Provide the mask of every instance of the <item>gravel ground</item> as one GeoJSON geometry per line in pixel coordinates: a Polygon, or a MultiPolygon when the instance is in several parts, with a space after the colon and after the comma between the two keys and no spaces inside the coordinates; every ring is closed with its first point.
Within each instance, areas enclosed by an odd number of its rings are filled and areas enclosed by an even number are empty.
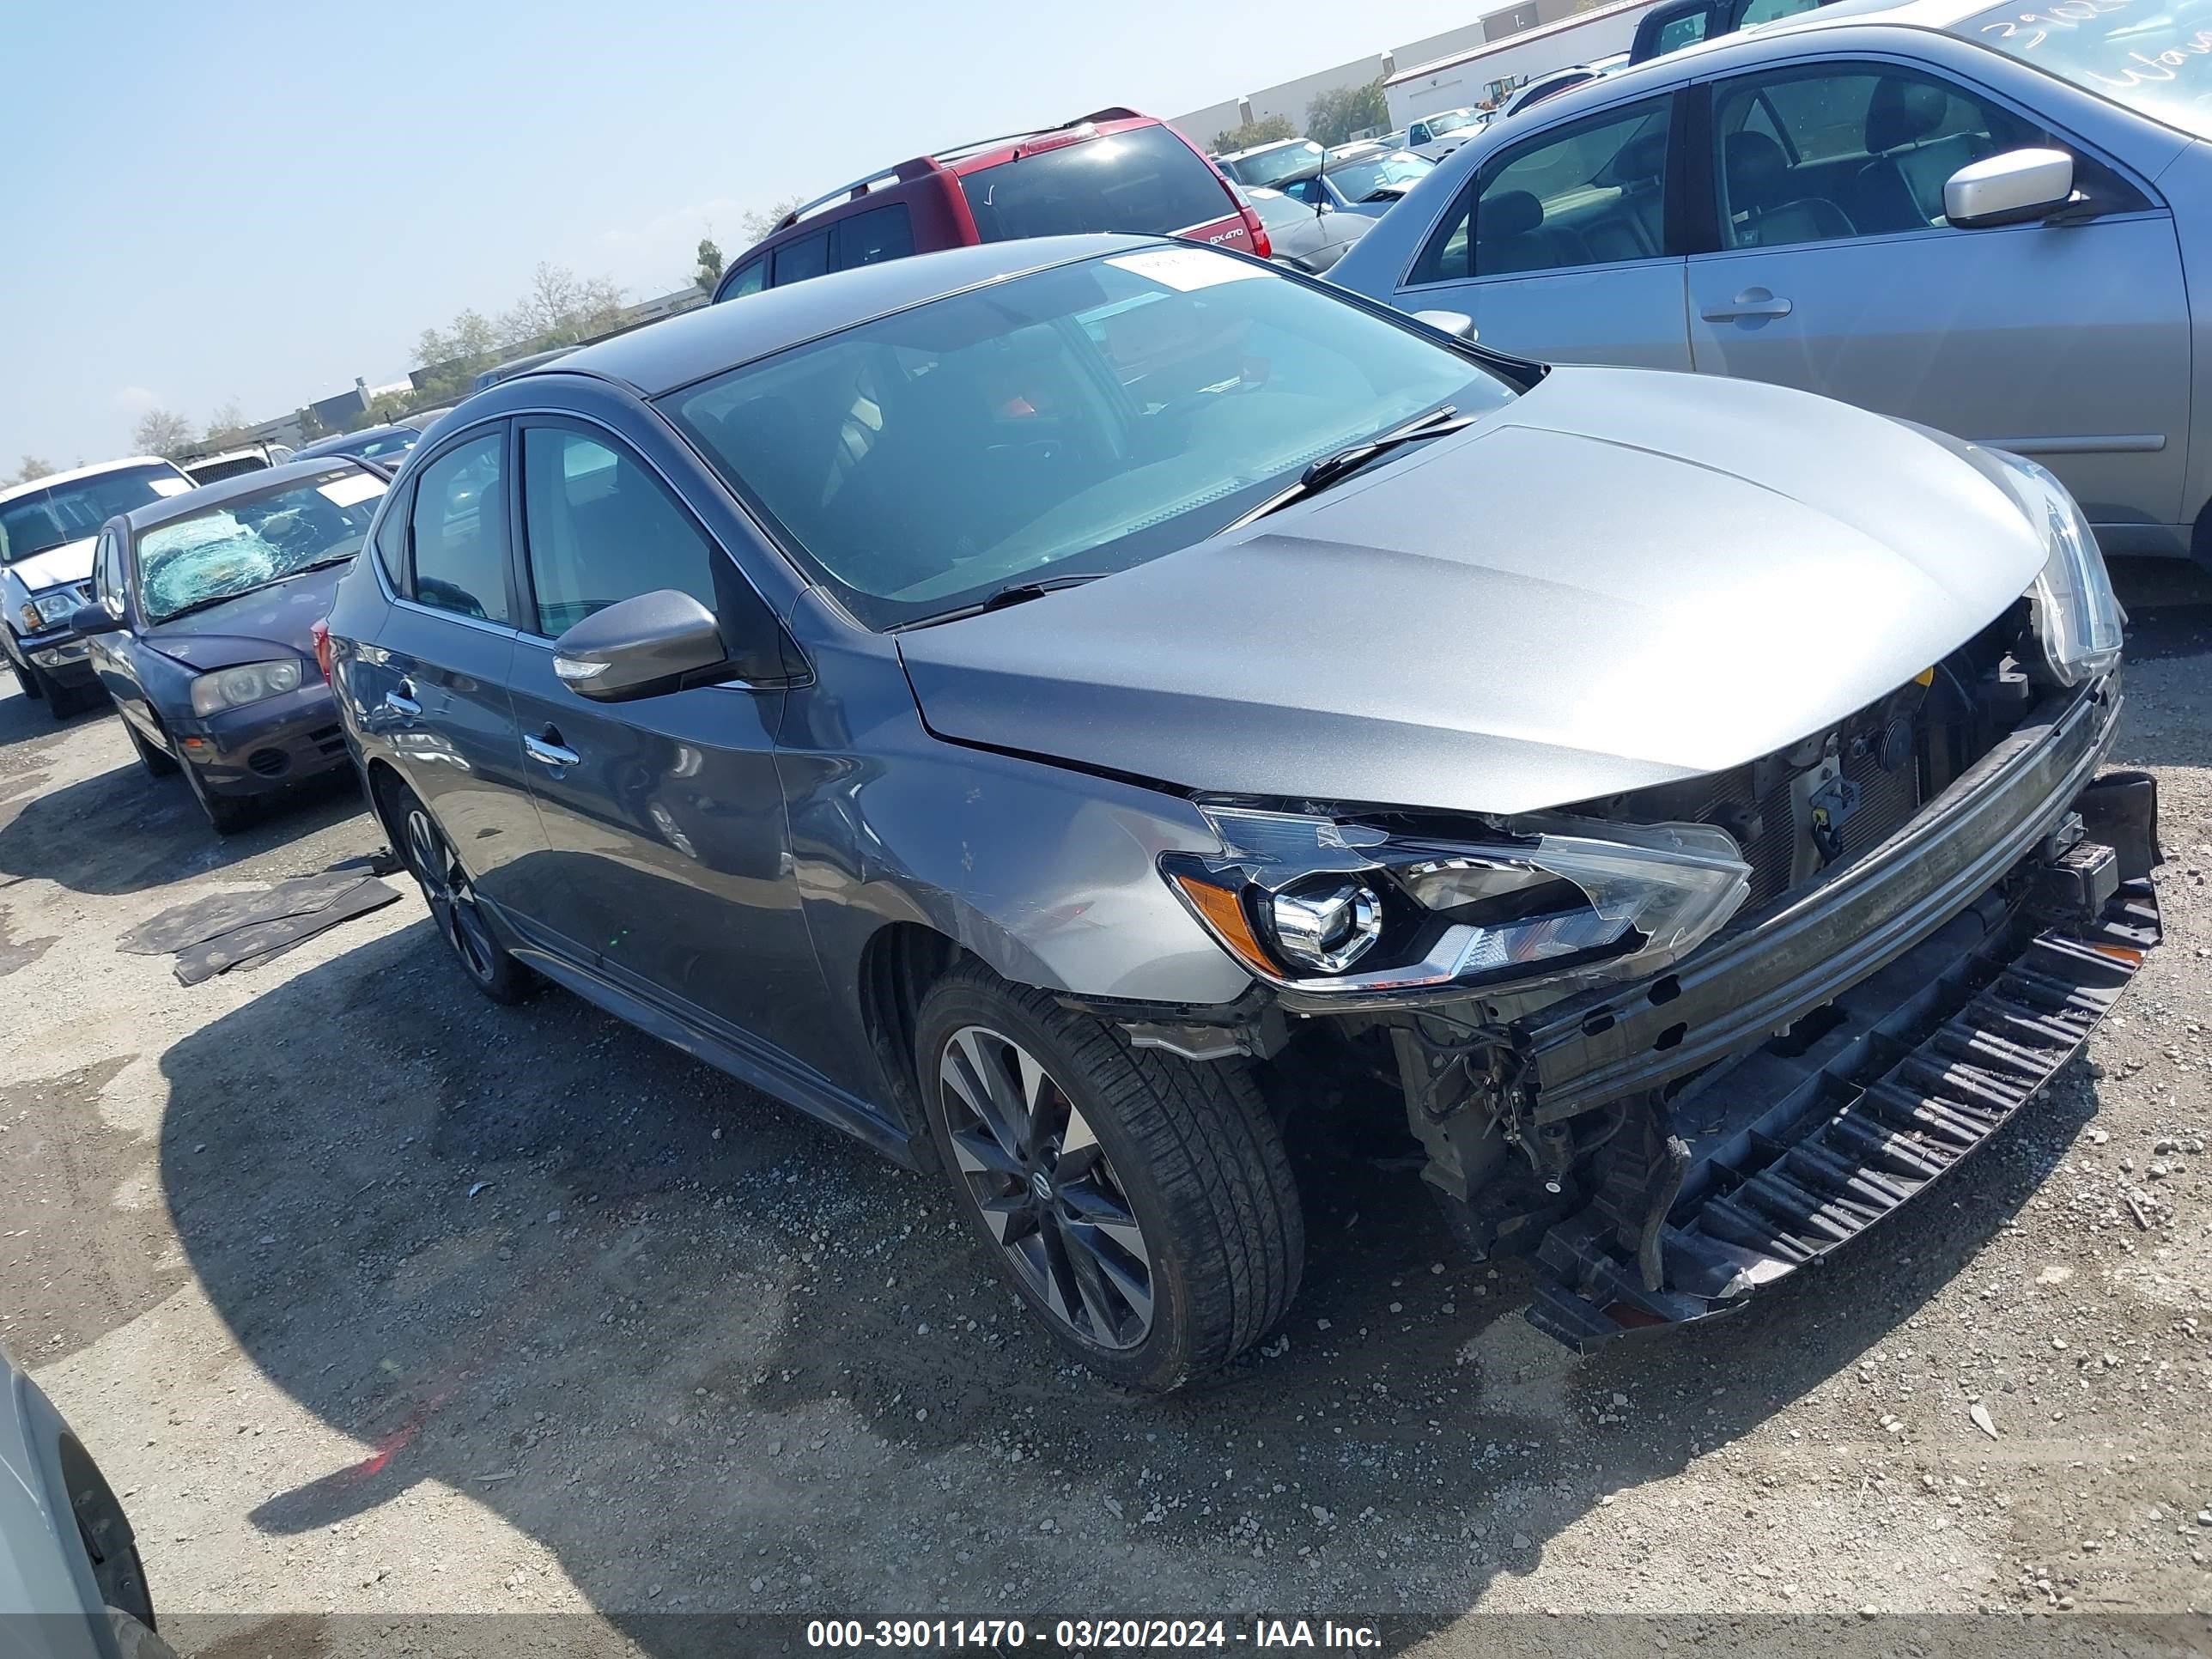
{"type": "MultiPolygon", "coordinates": [[[[507,1011],[477,1000],[441,953],[415,895],[261,968],[182,988],[164,959],[117,953],[125,930],[185,899],[320,871],[381,844],[348,787],[323,793],[219,843],[176,782],[143,778],[114,719],[0,701],[0,1340],[50,1392],[127,1498],[157,1599],[189,1644],[228,1655],[432,1650],[427,1615],[499,1612],[586,1616],[501,1626],[501,1650],[568,1651],[589,1632],[627,1651],[677,1653],[684,1612],[1396,1613],[1428,1651],[1541,1651],[1549,1613],[1689,1613],[1743,1651],[1821,1651],[1863,1619],[2001,1610],[2069,1616],[2184,1613],[2212,1602],[2212,607],[2203,587],[2160,572],[2140,586],[2129,719],[2116,761],[2153,767],[2163,787],[2165,945],[2090,1052],[1946,1188],[1733,1320],[1577,1359],[1523,1324],[1524,1270],[1464,1264],[1403,1170],[1307,1164],[1307,1284],[1282,1336],[1218,1382],[1162,1402],[1118,1398],[1054,1358],[927,1184],[559,993],[507,1011]]],[[[2178,1650],[2203,1642],[2202,1618],[2159,1627],[2178,1650]]]]}

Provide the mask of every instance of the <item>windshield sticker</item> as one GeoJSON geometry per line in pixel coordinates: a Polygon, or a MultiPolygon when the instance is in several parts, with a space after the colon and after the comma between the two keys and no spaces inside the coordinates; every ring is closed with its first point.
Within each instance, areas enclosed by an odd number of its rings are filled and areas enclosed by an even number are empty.
{"type": "Polygon", "coordinates": [[[149,486],[156,495],[164,497],[174,496],[197,487],[184,479],[155,477],[148,481],[149,486]]]}
{"type": "Polygon", "coordinates": [[[382,495],[387,488],[385,480],[358,473],[340,477],[316,486],[317,491],[335,506],[348,507],[382,495]]]}
{"type": "Polygon", "coordinates": [[[1263,270],[1200,248],[1167,248],[1107,257],[1103,263],[1179,291],[1187,292],[1265,275],[1263,270]]]}

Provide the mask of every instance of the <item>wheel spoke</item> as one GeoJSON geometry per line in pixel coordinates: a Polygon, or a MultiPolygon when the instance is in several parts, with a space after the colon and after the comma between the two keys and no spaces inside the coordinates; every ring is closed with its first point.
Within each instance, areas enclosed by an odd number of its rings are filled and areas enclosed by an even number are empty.
{"type": "Polygon", "coordinates": [[[1019,1161],[1006,1152],[991,1133],[969,1128],[954,1129],[950,1137],[956,1158],[964,1174],[990,1173],[1013,1178],[1020,1174],[1019,1161]]]}
{"type": "Polygon", "coordinates": [[[997,1240],[1010,1248],[1038,1231],[1035,1214],[1020,1193],[1006,1197],[978,1198],[978,1207],[997,1240]]]}
{"type": "Polygon", "coordinates": [[[1065,1224],[1058,1230],[1075,1285],[1091,1322],[1095,1337],[1103,1342],[1118,1344],[1121,1336],[1122,1316],[1115,1304],[1117,1297],[1104,1273],[1101,1257],[1079,1234],[1080,1228],[1065,1224]]]}
{"type": "Polygon", "coordinates": [[[1024,1118],[1013,1102],[1012,1086],[1003,1067],[984,1054],[979,1038],[987,1035],[969,1027],[959,1033],[947,1051],[943,1066],[943,1075],[1008,1155],[1018,1160],[1024,1155],[1024,1118]]]}
{"type": "Polygon", "coordinates": [[[1025,1263],[1030,1281],[1045,1298],[1053,1315],[1066,1324],[1073,1324],[1071,1299],[1061,1276],[1066,1270],[1064,1248],[1055,1251],[1056,1237],[1040,1231],[1013,1249],[1018,1261],[1025,1263]]]}
{"type": "Polygon", "coordinates": [[[1133,1216],[1123,1201],[1091,1182],[1087,1182],[1062,1188],[1062,1198],[1075,1212],[1079,1224],[1097,1230],[1141,1264],[1149,1261],[1143,1235],[1133,1216]]]}

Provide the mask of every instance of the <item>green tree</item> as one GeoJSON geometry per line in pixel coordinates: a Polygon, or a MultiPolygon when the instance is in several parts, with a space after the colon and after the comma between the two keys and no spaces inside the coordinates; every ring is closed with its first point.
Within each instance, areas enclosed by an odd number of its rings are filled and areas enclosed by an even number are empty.
{"type": "Polygon", "coordinates": [[[173,459],[188,452],[197,442],[196,428],[185,416],[155,407],[141,416],[134,428],[134,441],[141,453],[173,459]]]}
{"type": "Polygon", "coordinates": [[[725,267],[724,254],[710,234],[701,238],[696,249],[696,265],[694,278],[696,286],[704,292],[711,293],[718,283],[725,267]]]}
{"type": "Polygon", "coordinates": [[[329,428],[311,408],[302,406],[295,411],[295,420],[300,430],[302,443],[311,441],[331,434],[329,428]]]}
{"type": "Polygon", "coordinates": [[[42,459],[26,453],[21,459],[21,465],[10,483],[27,483],[50,475],[58,470],[52,464],[42,459]]]}
{"type": "Polygon", "coordinates": [[[392,392],[383,393],[370,400],[363,425],[383,425],[395,423],[403,418],[419,399],[419,393],[411,391],[407,393],[392,392]]]}
{"type": "Polygon", "coordinates": [[[1270,115],[1256,120],[1246,120],[1237,128],[1215,134],[1212,148],[1214,154],[1228,154],[1268,143],[1291,140],[1301,136],[1288,118],[1279,115],[1270,115]]]}
{"type": "Polygon", "coordinates": [[[1334,89],[1320,94],[1308,107],[1308,135],[1326,147],[1344,143],[1356,133],[1386,130],[1390,124],[1382,77],[1361,86],[1334,89]]]}
{"type": "Polygon", "coordinates": [[[773,202],[766,210],[749,210],[741,216],[740,231],[748,246],[767,237],[781,221],[801,205],[801,198],[794,195],[773,202]]]}

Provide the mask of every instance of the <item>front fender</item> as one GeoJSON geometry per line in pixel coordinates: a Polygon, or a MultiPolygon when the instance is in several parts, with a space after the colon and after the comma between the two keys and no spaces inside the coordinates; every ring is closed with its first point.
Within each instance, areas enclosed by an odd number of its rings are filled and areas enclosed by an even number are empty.
{"type": "Polygon", "coordinates": [[[832,986],[857,984],[866,941],[889,922],[920,922],[954,940],[1010,981],[1082,996],[1194,1005],[1231,1003],[1249,989],[1252,978],[1191,919],[1158,872],[1165,851],[1218,852],[1218,841],[1188,801],[1160,790],[939,739],[927,730],[890,641],[846,633],[849,642],[808,641],[819,672],[813,684],[791,693],[777,757],[789,811],[793,866],[813,939],[832,986]]]}

